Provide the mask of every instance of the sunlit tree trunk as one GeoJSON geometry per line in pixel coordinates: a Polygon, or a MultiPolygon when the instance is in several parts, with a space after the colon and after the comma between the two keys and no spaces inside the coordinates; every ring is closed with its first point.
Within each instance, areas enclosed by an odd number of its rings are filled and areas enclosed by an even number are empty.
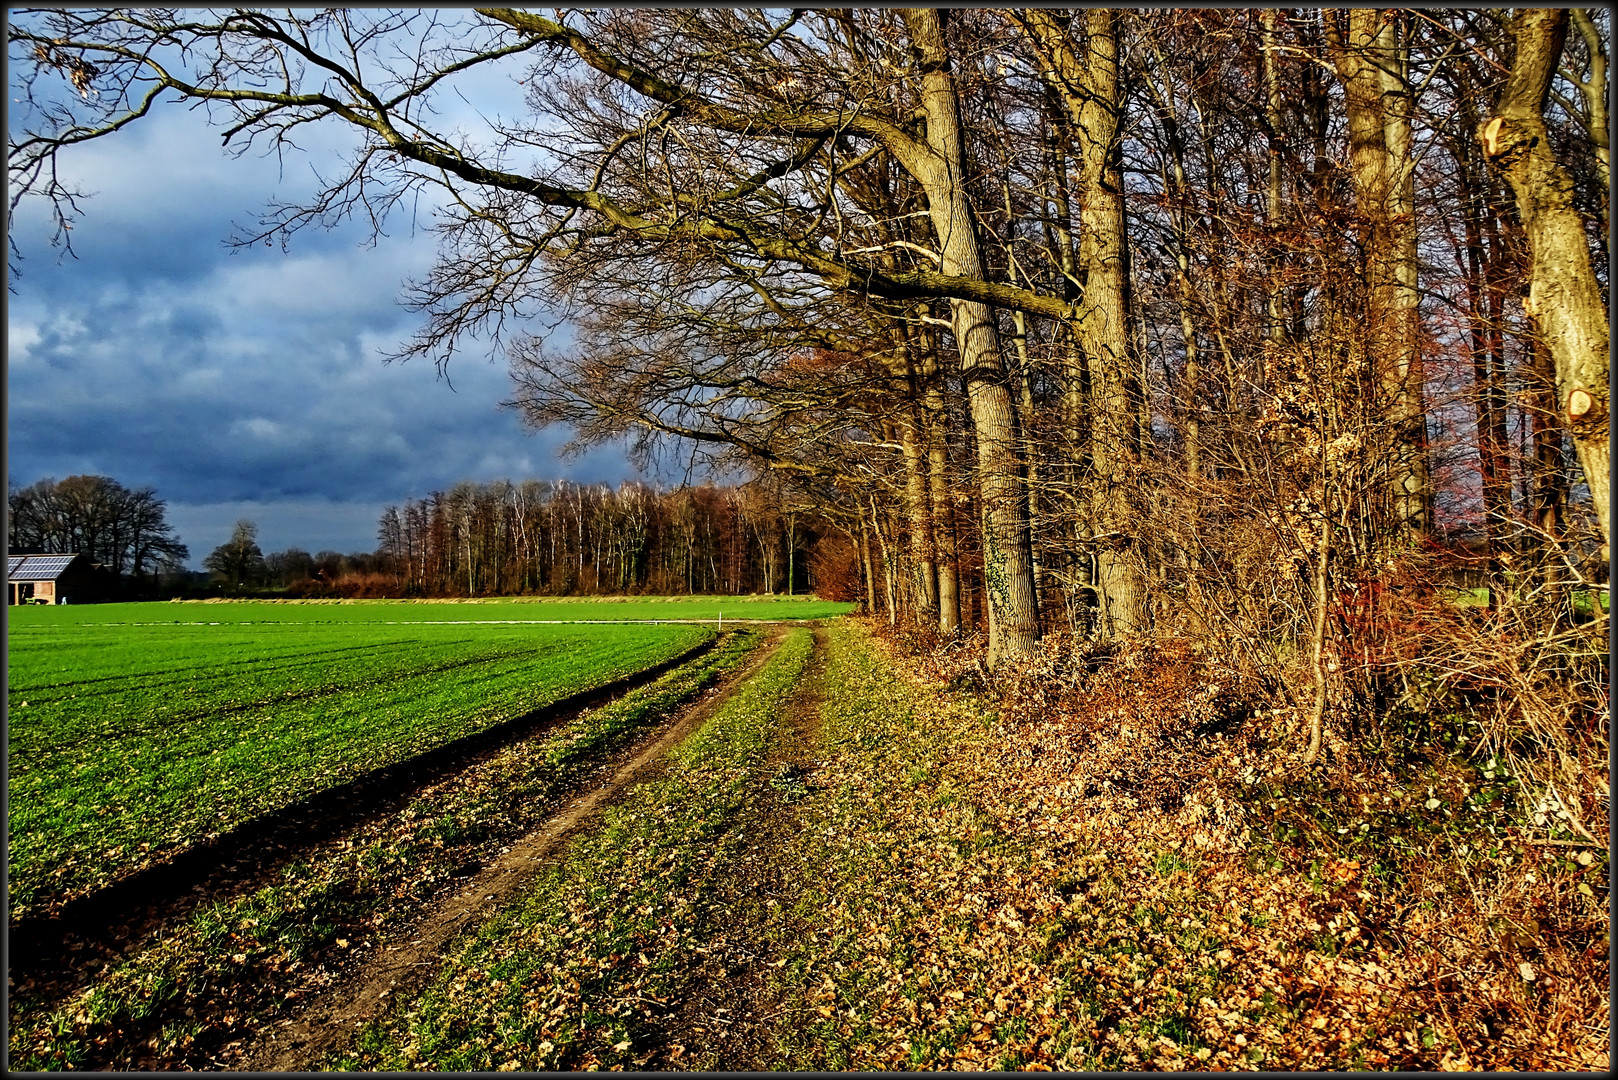
{"type": "Polygon", "coordinates": [[[1090,511],[1094,560],[1094,584],[1100,609],[1098,627],[1105,638],[1131,634],[1142,628],[1143,589],[1130,549],[1136,537],[1126,498],[1130,485],[1138,481],[1135,453],[1142,436],[1138,423],[1139,388],[1129,356],[1125,214],[1119,139],[1121,92],[1117,12],[1097,8],[1086,12],[1083,55],[1074,49],[1066,28],[1052,13],[1036,9],[1023,13],[1065,102],[1075,140],[1079,180],[1080,230],[1077,266],[1083,289],[1075,331],[1078,349],[1083,354],[1088,370],[1069,372],[1070,382],[1088,381],[1088,446],[1091,475],[1090,511]]]}
{"type": "Polygon", "coordinates": [[[871,542],[864,507],[857,504],[857,514],[859,526],[858,547],[864,586],[864,608],[867,615],[874,616],[877,610],[877,595],[871,542]]]}
{"type": "Polygon", "coordinates": [[[884,585],[889,627],[896,627],[898,623],[898,600],[894,558],[888,542],[883,520],[884,515],[879,511],[874,494],[868,496],[872,527],[880,547],[884,573],[884,585]]]}
{"type": "Polygon", "coordinates": [[[917,367],[909,338],[903,327],[896,326],[893,333],[895,359],[890,368],[899,398],[895,412],[895,422],[903,459],[913,599],[912,616],[918,624],[931,625],[937,621],[939,606],[934,517],[928,486],[926,452],[923,442],[917,367]]]}
{"type": "Polygon", "coordinates": [[[1347,33],[1340,35],[1331,19],[1327,24],[1336,66],[1344,87],[1351,171],[1358,214],[1363,223],[1367,304],[1365,326],[1383,420],[1390,430],[1387,489],[1391,513],[1404,543],[1414,542],[1431,530],[1431,498],[1420,378],[1416,224],[1414,214],[1414,161],[1411,142],[1412,93],[1408,82],[1409,52],[1399,20],[1378,9],[1354,9],[1347,12],[1347,33]]]}
{"type": "Polygon", "coordinates": [[[931,334],[923,334],[919,360],[922,385],[922,420],[927,449],[928,482],[937,566],[939,629],[946,634],[956,634],[962,625],[959,566],[953,503],[948,471],[947,419],[937,360],[936,342],[931,334]]]}
{"type": "MultiPolygon", "coordinates": [[[[988,611],[990,664],[1033,653],[1039,639],[1028,528],[1026,490],[1018,426],[993,314],[987,304],[951,299],[951,320],[977,440],[979,493],[982,501],[984,585],[988,611]]],[[[907,9],[902,13],[920,72],[921,101],[930,156],[917,162],[916,177],[925,191],[944,273],[983,280],[984,268],[964,174],[964,148],[957,93],[943,34],[943,12],[937,9],[907,9]]]]}
{"type": "Polygon", "coordinates": [[[1511,20],[1516,47],[1513,66],[1492,116],[1477,129],[1487,159],[1506,176],[1512,187],[1531,253],[1530,286],[1523,305],[1543,340],[1554,365],[1559,409],[1567,422],[1591,492],[1604,544],[1610,544],[1609,345],[1608,315],[1592,267],[1584,223],[1573,203],[1573,179],[1553,154],[1542,112],[1567,34],[1568,17],[1566,9],[1523,8],[1511,20]]]}

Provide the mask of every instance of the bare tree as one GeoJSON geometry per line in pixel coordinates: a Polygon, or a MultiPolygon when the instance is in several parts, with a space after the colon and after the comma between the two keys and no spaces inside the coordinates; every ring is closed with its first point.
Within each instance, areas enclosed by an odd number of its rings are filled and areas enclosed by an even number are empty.
{"type": "Polygon", "coordinates": [[[235,590],[259,581],[264,571],[264,557],[257,542],[258,525],[249,519],[241,519],[236,522],[229,540],[215,549],[203,561],[204,568],[215,574],[235,590]]]}
{"type": "Polygon", "coordinates": [[[181,566],[189,553],[166,519],[166,504],[150,486],[131,490],[109,477],[77,474],[59,482],[49,478],[8,492],[8,546],[14,551],[82,554],[116,574],[138,580],[181,566]]]}

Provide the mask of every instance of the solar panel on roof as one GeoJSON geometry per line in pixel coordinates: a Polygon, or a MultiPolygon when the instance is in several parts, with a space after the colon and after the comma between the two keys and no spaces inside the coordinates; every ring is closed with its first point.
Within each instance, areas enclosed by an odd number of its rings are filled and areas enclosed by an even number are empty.
{"type": "Polygon", "coordinates": [[[45,556],[22,556],[19,565],[12,566],[8,575],[9,579],[27,581],[52,580],[61,574],[76,556],[72,555],[49,555],[45,556]]]}
{"type": "Polygon", "coordinates": [[[26,556],[8,556],[8,574],[18,569],[26,559],[26,556]]]}

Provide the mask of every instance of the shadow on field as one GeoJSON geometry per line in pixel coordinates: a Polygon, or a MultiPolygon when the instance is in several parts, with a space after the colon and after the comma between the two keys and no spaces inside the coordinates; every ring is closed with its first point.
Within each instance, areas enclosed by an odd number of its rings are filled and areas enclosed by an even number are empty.
{"type": "Polygon", "coordinates": [[[711,639],[660,664],[499,723],[393,765],[386,766],[262,816],[86,896],[65,903],[50,914],[26,918],[10,925],[8,971],[14,993],[26,982],[50,981],[95,969],[164,924],[179,921],[201,904],[234,896],[268,883],[279,869],[321,843],[406,806],[422,789],[511,744],[532,736],[647,683],[709,651],[718,639],[711,639]]]}

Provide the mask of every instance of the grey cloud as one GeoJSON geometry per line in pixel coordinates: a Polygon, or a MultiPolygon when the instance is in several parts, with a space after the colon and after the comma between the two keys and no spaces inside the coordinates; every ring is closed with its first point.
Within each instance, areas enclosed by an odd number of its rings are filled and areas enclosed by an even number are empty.
{"type": "Polygon", "coordinates": [[[373,548],[376,519],[384,506],[468,480],[531,476],[612,482],[632,474],[619,453],[606,449],[566,465],[555,456],[567,432],[524,433],[516,415],[497,406],[511,393],[506,371],[475,348],[457,358],[445,382],[429,363],[383,364],[380,353],[408,339],[416,319],[397,304],[404,281],[429,267],[437,241],[425,231],[410,238],[407,222],[372,248],[360,227],[300,234],[287,255],[277,248],[231,251],[222,244],[233,222],[252,221],[277,187],[274,162],[225,159],[197,116],[169,115],[115,139],[77,149],[82,186],[98,191],[74,235],[79,259],[59,260],[44,244],[45,228],[37,206],[19,214],[14,231],[26,261],[8,316],[8,474],[16,483],[92,471],[159,490],[197,564],[241,515],[258,519],[266,549],[291,545],[347,551],[373,548]]]}

